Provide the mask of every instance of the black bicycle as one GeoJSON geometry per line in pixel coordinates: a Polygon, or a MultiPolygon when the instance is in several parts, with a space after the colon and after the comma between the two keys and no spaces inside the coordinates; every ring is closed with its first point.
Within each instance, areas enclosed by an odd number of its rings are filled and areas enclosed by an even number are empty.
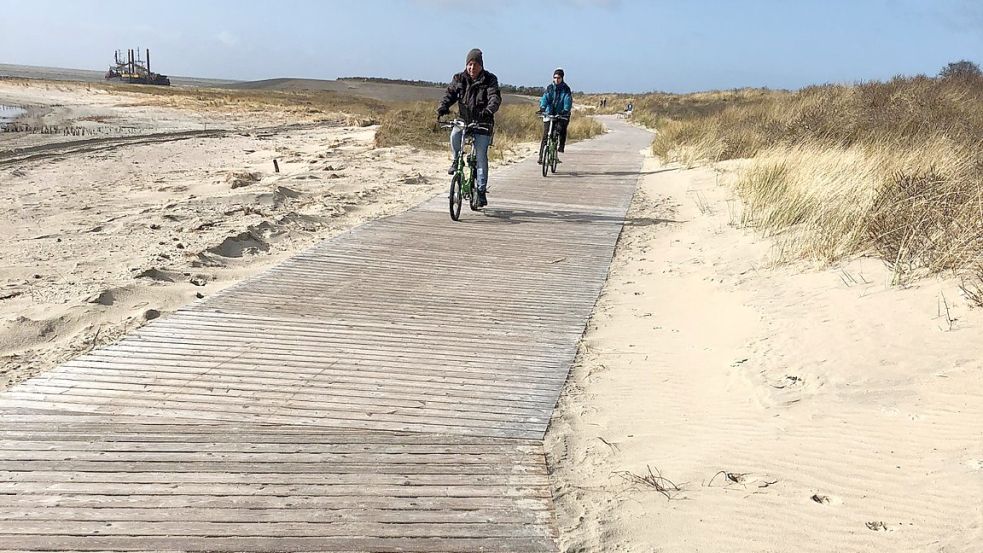
{"type": "Polygon", "coordinates": [[[542,173],[543,177],[548,176],[549,172],[556,173],[558,163],[559,125],[555,123],[558,120],[569,120],[569,116],[543,114],[542,117],[543,122],[549,123],[549,129],[547,135],[547,142],[541,147],[540,158],[542,161],[542,173]]]}

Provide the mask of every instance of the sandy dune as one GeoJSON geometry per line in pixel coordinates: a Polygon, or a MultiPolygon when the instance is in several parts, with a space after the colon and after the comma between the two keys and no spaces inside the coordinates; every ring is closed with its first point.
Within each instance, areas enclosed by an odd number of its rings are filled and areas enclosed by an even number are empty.
{"type": "MultiPolygon", "coordinates": [[[[927,280],[906,289],[891,287],[889,271],[878,261],[863,258],[830,270],[770,265],[769,244],[734,226],[739,206],[713,170],[660,167],[653,159],[647,165],[613,268],[584,340],[578,362],[551,427],[548,442],[564,551],[980,551],[983,529],[983,310],[968,307],[954,281],[927,280]]],[[[733,177],[734,164],[723,166],[722,182],[733,177]]]]}

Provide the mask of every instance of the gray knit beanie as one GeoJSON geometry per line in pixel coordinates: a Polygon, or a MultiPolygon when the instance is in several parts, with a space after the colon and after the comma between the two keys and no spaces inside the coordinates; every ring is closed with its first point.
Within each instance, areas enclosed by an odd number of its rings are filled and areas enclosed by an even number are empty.
{"type": "Polygon", "coordinates": [[[484,65],[483,63],[482,52],[480,49],[474,48],[469,51],[466,58],[466,64],[472,61],[474,61],[479,65],[483,67],[484,65]]]}

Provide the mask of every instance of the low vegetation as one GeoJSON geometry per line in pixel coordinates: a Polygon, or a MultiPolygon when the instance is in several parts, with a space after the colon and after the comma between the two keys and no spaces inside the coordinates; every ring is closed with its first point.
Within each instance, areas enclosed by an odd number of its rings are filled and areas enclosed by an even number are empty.
{"type": "MultiPolygon", "coordinates": [[[[337,80],[360,82],[365,82],[402,85],[424,87],[445,89],[449,83],[421,80],[415,80],[397,79],[373,77],[341,77],[337,80]]],[[[500,84],[500,89],[503,94],[511,94],[531,96],[540,96],[543,92],[543,86],[524,86],[505,84],[500,84]]]]}
{"type": "MultiPolygon", "coordinates": [[[[436,126],[435,104],[426,102],[419,102],[405,105],[391,111],[382,118],[379,129],[376,134],[376,145],[381,146],[390,146],[406,144],[426,149],[443,150],[448,148],[449,131],[436,126]]],[[[538,142],[542,136],[543,126],[542,121],[535,114],[535,105],[512,104],[503,106],[496,115],[495,136],[490,155],[493,159],[499,158],[522,142],[538,142]]],[[[604,127],[592,118],[575,114],[568,127],[568,141],[575,141],[589,138],[604,132],[604,127]]]]}
{"type": "Polygon", "coordinates": [[[374,99],[320,90],[298,90],[294,91],[204,88],[165,87],[141,85],[86,83],[89,87],[119,91],[146,97],[145,103],[209,112],[241,112],[257,114],[270,114],[270,125],[281,124],[283,118],[311,121],[336,120],[355,125],[375,124],[389,108],[388,104],[374,99]]]}
{"type": "Polygon", "coordinates": [[[743,222],[777,238],[785,259],[804,258],[830,262],[857,254],[874,254],[892,264],[898,282],[931,272],[952,271],[967,278],[967,291],[978,293],[983,269],[983,76],[972,62],[951,63],[936,77],[897,77],[887,82],[815,86],[796,91],[743,90],[678,96],[663,94],[648,95],[635,101],[637,119],[659,131],[652,147],[655,155],[686,164],[752,157],[737,187],[744,200],[743,222]]]}

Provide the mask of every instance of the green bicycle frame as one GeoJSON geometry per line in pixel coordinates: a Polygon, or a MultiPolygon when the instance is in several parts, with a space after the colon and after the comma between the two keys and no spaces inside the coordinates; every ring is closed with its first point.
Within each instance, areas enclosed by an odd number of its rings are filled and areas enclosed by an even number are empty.
{"type": "Polygon", "coordinates": [[[466,134],[462,139],[462,154],[458,158],[458,162],[456,170],[457,174],[461,175],[461,183],[462,195],[465,197],[471,197],[472,191],[476,189],[476,179],[477,161],[473,143],[473,138],[466,134]],[[465,156],[463,150],[467,149],[470,145],[470,150],[465,156]]]}

